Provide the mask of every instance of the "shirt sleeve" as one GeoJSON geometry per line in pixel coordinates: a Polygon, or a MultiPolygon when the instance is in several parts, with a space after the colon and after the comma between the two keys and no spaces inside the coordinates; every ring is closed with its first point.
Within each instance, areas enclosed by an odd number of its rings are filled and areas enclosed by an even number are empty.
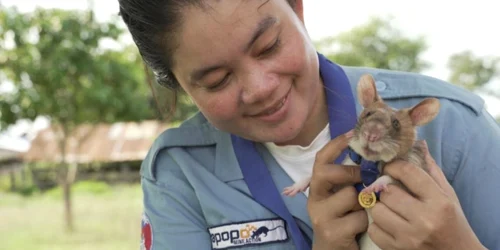
{"type": "MultiPolygon", "coordinates": [[[[142,183],[144,210],[143,221],[145,217],[149,222],[151,230],[151,237],[147,238],[151,242],[150,246],[141,249],[154,250],[198,249],[200,250],[211,249],[211,240],[205,222],[202,211],[195,193],[174,162],[164,150],[155,162],[157,171],[156,181],[148,178],[142,177],[142,183]]],[[[142,222],[142,236],[141,245],[148,244],[144,238],[144,232],[149,229],[142,222]]]]}
{"type": "Polygon", "coordinates": [[[462,125],[463,134],[458,134],[452,135],[461,138],[458,145],[454,146],[457,148],[455,160],[456,171],[453,179],[452,184],[459,198],[465,214],[469,222],[482,244],[489,249],[500,249],[500,218],[499,214],[500,210],[500,127],[487,111],[483,109],[482,113],[475,115],[465,110],[461,111],[462,122],[457,121],[449,122],[448,126],[452,126],[456,122],[462,125]]]}

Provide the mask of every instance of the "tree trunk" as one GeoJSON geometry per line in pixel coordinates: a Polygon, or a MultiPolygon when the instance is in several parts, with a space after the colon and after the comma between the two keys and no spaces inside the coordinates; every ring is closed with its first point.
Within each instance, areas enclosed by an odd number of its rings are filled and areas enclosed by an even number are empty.
{"type": "Polygon", "coordinates": [[[66,157],[67,157],[67,148],[68,140],[70,136],[69,125],[62,123],[60,126],[59,147],[61,155],[60,164],[58,171],[59,184],[62,189],[63,193],[64,209],[64,213],[65,227],[67,232],[73,232],[74,230],[71,197],[71,190],[72,180],[70,177],[72,174],[70,169],[69,169],[66,157]]]}
{"type": "Polygon", "coordinates": [[[73,232],[74,231],[73,218],[72,213],[71,192],[71,183],[66,180],[62,183],[63,196],[64,200],[64,206],[65,210],[64,213],[66,230],[69,232],[73,232]]]}
{"type": "Polygon", "coordinates": [[[60,185],[63,191],[64,209],[64,215],[66,231],[73,232],[75,228],[73,221],[71,188],[76,178],[78,170],[78,159],[73,162],[68,162],[67,157],[68,153],[72,153],[79,158],[80,144],[86,141],[95,129],[95,125],[81,137],[77,135],[73,134],[75,128],[64,122],[60,122],[56,128],[59,128],[59,148],[61,156],[58,172],[59,185],[60,185]],[[71,149],[67,148],[70,138],[77,141],[77,145],[71,149]]]}
{"type": "Polygon", "coordinates": [[[16,184],[16,180],[15,171],[13,170],[11,170],[9,176],[10,174],[10,189],[11,191],[15,191],[17,189],[16,184]]]}

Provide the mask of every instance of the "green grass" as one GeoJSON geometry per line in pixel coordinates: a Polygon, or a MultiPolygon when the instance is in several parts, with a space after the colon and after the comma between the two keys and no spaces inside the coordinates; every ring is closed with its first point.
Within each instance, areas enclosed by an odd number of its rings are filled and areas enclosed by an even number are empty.
{"type": "Polygon", "coordinates": [[[142,195],[139,184],[114,186],[110,187],[106,185],[89,183],[79,183],[74,185],[73,192],[73,209],[75,229],[74,233],[66,233],[64,229],[63,204],[60,190],[52,190],[42,195],[38,194],[28,197],[10,193],[0,193],[0,249],[60,250],[66,249],[79,250],[135,250],[139,248],[140,236],[140,223],[142,208],[142,195]]]}

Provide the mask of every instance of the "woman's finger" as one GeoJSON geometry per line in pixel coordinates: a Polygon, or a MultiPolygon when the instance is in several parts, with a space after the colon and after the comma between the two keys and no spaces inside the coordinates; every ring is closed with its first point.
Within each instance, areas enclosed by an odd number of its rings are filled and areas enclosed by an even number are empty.
{"type": "Polygon", "coordinates": [[[404,186],[408,188],[410,192],[416,195],[418,199],[423,200],[430,199],[434,199],[439,192],[435,191],[440,190],[439,186],[427,172],[421,168],[410,163],[405,161],[396,161],[388,164],[384,167],[384,172],[392,177],[397,180],[403,183],[404,186]]]}
{"type": "Polygon", "coordinates": [[[311,180],[309,194],[309,199],[313,201],[317,201],[326,199],[332,195],[332,190],[341,186],[346,185],[351,185],[361,180],[359,166],[347,166],[328,164],[329,167],[315,172],[311,180]]]}
{"type": "Polygon", "coordinates": [[[360,166],[352,165],[345,165],[325,164],[324,166],[317,170],[315,174],[315,178],[319,181],[328,186],[324,188],[332,188],[338,185],[353,185],[357,183],[361,182],[361,175],[360,166]]]}
{"type": "Polygon", "coordinates": [[[356,189],[352,186],[346,186],[330,196],[330,197],[324,200],[325,205],[324,206],[329,208],[330,212],[336,217],[341,217],[350,211],[359,210],[359,204],[357,201],[357,193],[356,189]]]}
{"type": "Polygon", "coordinates": [[[343,229],[342,231],[348,236],[352,235],[353,236],[363,232],[366,232],[368,227],[368,219],[366,211],[356,211],[347,214],[343,217],[338,220],[338,225],[342,225],[343,229]]]}
{"type": "Polygon", "coordinates": [[[374,223],[393,238],[397,238],[398,233],[407,233],[411,226],[408,221],[403,218],[398,214],[393,211],[389,208],[383,203],[378,203],[372,208],[371,212],[372,218],[374,223]]]}
{"type": "MultiPolygon", "coordinates": [[[[395,242],[395,238],[394,238],[374,223],[371,223],[368,227],[368,228],[367,232],[371,239],[379,248],[384,249],[396,249],[394,248],[395,242]]],[[[361,246],[362,242],[360,242],[361,246]]]]}
{"type": "Polygon", "coordinates": [[[455,193],[455,192],[452,187],[449,183],[441,168],[439,167],[431,155],[428,148],[426,141],[423,141],[422,144],[423,149],[426,163],[429,174],[444,191],[449,195],[452,195],[458,202],[458,198],[455,193]]]}
{"type": "Polygon", "coordinates": [[[309,200],[316,201],[326,199],[331,195],[331,190],[339,185],[350,184],[358,182],[361,180],[359,166],[341,166],[332,164],[333,162],[347,146],[349,141],[352,136],[350,132],[339,136],[330,141],[317,153],[313,169],[313,174],[311,180],[309,194],[309,200]]]}
{"type": "Polygon", "coordinates": [[[398,186],[394,185],[389,185],[388,190],[384,192],[381,192],[380,197],[380,203],[384,204],[386,207],[407,221],[411,221],[414,216],[415,212],[422,208],[421,202],[404,190],[398,186]]]}
{"type": "Polygon", "coordinates": [[[315,165],[322,166],[323,164],[327,164],[331,163],[340,156],[341,152],[347,147],[349,142],[353,135],[352,131],[347,132],[347,133],[340,135],[335,138],[331,140],[322,148],[317,152],[315,160],[315,165]]]}

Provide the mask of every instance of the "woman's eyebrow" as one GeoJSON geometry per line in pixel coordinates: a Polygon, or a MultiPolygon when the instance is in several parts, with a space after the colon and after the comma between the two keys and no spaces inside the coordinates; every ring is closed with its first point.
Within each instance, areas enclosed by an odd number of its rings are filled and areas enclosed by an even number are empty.
{"type": "Polygon", "coordinates": [[[261,20],[257,26],[250,40],[247,44],[244,50],[245,52],[249,50],[255,41],[267,30],[276,23],[277,23],[277,17],[267,16],[261,20]]]}
{"type": "Polygon", "coordinates": [[[204,77],[206,75],[218,69],[223,67],[223,65],[215,65],[207,67],[199,69],[198,69],[194,71],[190,74],[190,81],[193,83],[198,81],[204,77]]]}
{"type": "MultiPolygon", "coordinates": [[[[259,22],[244,50],[245,52],[248,51],[258,38],[270,28],[279,21],[276,19],[278,18],[270,16],[266,16],[259,22]]],[[[201,79],[206,75],[218,69],[223,67],[223,64],[217,64],[219,65],[214,65],[195,70],[190,74],[190,81],[193,82],[199,81],[201,79]]]]}

